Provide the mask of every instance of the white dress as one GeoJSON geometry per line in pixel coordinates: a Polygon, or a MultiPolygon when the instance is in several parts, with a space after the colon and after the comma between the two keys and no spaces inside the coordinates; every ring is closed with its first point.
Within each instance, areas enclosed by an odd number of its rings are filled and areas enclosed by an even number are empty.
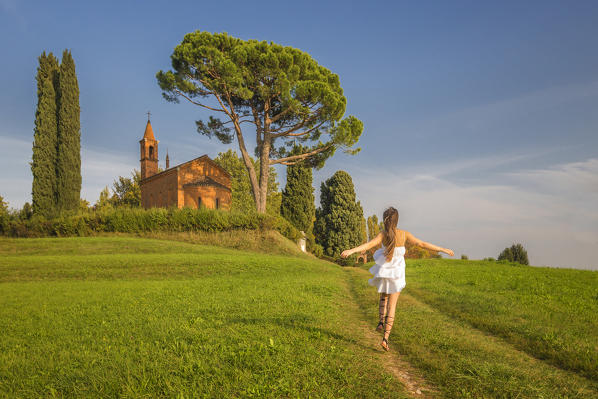
{"type": "Polygon", "coordinates": [[[393,256],[390,261],[386,261],[384,253],[385,247],[383,246],[375,252],[373,256],[375,263],[369,270],[374,277],[368,280],[369,284],[376,287],[379,293],[385,293],[389,294],[401,291],[406,285],[405,274],[405,261],[404,256],[406,251],[404,246],[399,246],[395,247],[393,256]]]}

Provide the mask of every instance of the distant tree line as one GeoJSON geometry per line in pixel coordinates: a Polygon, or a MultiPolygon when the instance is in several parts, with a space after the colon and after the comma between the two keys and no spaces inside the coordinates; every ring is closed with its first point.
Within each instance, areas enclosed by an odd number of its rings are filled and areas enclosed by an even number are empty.
{"type": "Polygon", "coordinates": [[[80,204],[81,178],[79,89],[75,69],[75,64],[70,51],[64,50],[61,63],[52,53],[46,54],[44,51],[38,59],[39,65],[36,78],[38,103],[36,108],[33,149],[31,168],[33,176],[32,191],[32,212],[37,215],[51,217],[63,211],[76,211],[80,204]]]}

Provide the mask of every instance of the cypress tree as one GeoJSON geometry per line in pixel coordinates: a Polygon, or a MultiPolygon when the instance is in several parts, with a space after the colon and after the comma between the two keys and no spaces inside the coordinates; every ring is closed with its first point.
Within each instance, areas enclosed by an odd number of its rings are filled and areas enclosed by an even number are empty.
{"type": "Polygon", "coordinates": [[[343,250],[354,247],[361,244],[362,234],[361,226],[363,215],[361,205],[357,202],[353,183],[349,174],[344,171],[338,171],[330,178],[321,184],[321,205],[316,211],[316,222],[314,226],[314,233],[316,237],[316,242],[322,246],[326,255],[334,257],[338,257],[343,250]]]}
{"type": "Polygon", "coordinates": [[[371,240],[377,236],[380,232],[380,228],[377,216],[373,215],[367,218],[367,224],[369,236],[369,240],[371,240]]]}
{"type": "MultiPolygon", "coordinates": [[[[367,225],[366,220],[363,216],[361,219],[361,242],[363,243],[368,241],[367,230],[367,225]]],[[[363,215],[363,211],[362,209],[362,213],[363,215]]],[[[361,204],[360,207],[361,209],[361,204]]]]}
{"type": "Polygon", "coordinates": [[[37,76],[37,86],[38,102],[35,117],[33,152],[31,166],[33,176],[32,193],[33,213],[47,217],[54,216],[56,209],[56,189],[57,185],[56,178],[57,140],[57,114],[55,85],[57,82],[58,62],[51,52],[46,56],[45,51],[39,58],[39,64],[37,76]]]}
{"type": "MultiPolygon", "coordinates": [[[[287,177],[286,186],[282,193],[281,208],[281,215],[299,230],[305,232],[308,237],[312,234],[313,224],[315,217],[315,199],[314,194],[312,170],[307,164],[301,162],[287,167],[287,177]]],[[[300,147],[291,154],[303,152],[303,148],[300,147]]]]}
{"type": "Polygon", "coordinates": [[[81,174],[80,141],[80,119],[79,90],[74,61],[70,52],[65,50],[61,61],[57,97],[58,113],[57,155],[56,172],[57,186],[56,196],[58,210],[77,210],[79,206],[82,179],[81,174]]]}

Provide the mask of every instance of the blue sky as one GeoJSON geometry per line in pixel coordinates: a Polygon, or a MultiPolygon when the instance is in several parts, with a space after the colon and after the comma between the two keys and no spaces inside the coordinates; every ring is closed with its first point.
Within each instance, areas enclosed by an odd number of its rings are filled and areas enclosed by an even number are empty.
{"type": "MultiPolygon", "coordinates": [[[[347,112],[363,120],[365,128],[359,144],[363,151],[354,157],[338,154],[315,174],[314,187],[341,168],[351,173],[366,214],[381,214],[385,206],[396,205],[401,213],[400,225],[425,240],[454,249],[473,258],[492,256],[515,241],[524,243],[534,264],[598,269],[595,250],[598,246],[598,61],[598,3],[592,1],[482,2],[478,1],[430,2],[209,2],[50,2],[0,0],[0,84],[0,193],[15,208],[30,200],[31,176],[29,165],[34,120],[36,59],[43,50],[59,53],[70,48],[76,63],[81,93],[83,197],[94,203],[101,188],[138,166],[138,145],[149,109],[163,160],[166,146],[174,164],[206,153],[212,157],[229,148],[195,133],[194,120],[209,115],[189,104],[171,104],[163,100],[154,73],[169,68],[169,56],[185,33],[197,30],[229,33],[240,38],[267,40],[302,49],[339,76],[348,101],[347,112]]],[[[280,181],[284,185],[284,169],[279,169],[280,181]]]]}

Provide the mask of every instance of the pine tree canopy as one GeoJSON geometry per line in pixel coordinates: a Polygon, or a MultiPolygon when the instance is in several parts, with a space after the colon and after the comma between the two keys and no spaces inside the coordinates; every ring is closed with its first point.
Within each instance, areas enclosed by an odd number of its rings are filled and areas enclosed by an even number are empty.
{"type": "Polygon", "coordinates": [[[236,138],[250,179],[252,190],[258,212],[265,212],[269,169],[272,164],[290,165],[303,160],[319,168],[339,147],[350,153],[356,153],[359,149],[351,149],[357,142],[363,130],[363,123],[352,115],[344,118],[346,101],[338,76],[320,65],[306,53],[291,47],[285,47],[271,42],[239,39],[224,33],[213,33],[197,31],[186,35],[171,56],[173,71],[159,71],[156,76],[165,99],[176,102],[181,98],[213,112],[222,118],[211,116],[207,121],[197,120],[197,129],[200,134],[218,138],[222,142],[228,144],[236,138]],[[259,175],[253,168],[244,139],[244,126],[248,126],[256,135],[255,153],[261,164],[259,175]],[[305,145],[305,152],[291,156],[290,150],[295,140],[305,145]]]}
{"type": "Polygon", "coordinates": [[[316,211],[316,221],[314,225],[314,233],[316,237],[316,242],[322,246],[326,255],[334,257],[338,257],[343,250],[354,247],[362,243],[362,230],[361,226],[363,215],[361,205],[357,202],[353,183],[349,174],[344,171],[337,171],[332,177],[322,183],[320,206],[316,211]]]}

